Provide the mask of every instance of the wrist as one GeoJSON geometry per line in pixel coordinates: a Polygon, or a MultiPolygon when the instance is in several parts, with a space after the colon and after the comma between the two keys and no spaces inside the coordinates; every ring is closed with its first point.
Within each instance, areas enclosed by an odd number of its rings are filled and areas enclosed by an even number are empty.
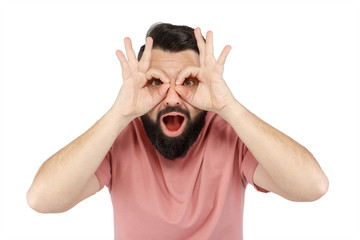
{"type": "Polygon", "coordinates": [[[239,120],[246,110],[245,107],[243,107],[235,98],[227,104],[225,106],[218,114],[231,125],[236,123],[239,120]]]}
{"type": "Polygon", "coordinates": [[[107,115],[112,119],[118,123],[121,128],[125,126],[131,122],[135,117],[129,114],[125,114],[124,110],[119,106],[116,104],[114,104],[109,110],[106,114],[107,115]]]}
{"type": "Polygon", "coordinates": [[[219,115],[223,118],[225,119],[232,116],[231,115],[235,112],[234,111],[240,104],[235,98],[231,98],[220,110],[216,112],[219,115]]]}

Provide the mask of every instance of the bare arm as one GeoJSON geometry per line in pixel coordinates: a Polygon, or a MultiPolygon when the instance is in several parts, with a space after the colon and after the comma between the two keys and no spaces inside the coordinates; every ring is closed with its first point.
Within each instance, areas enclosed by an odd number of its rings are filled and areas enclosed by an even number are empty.
{"type": "Polygon", "coordinates": [[[304,147],[286,135],[267,124],[247,110],[239,102],[235,102],[223,112],[222,117],[229,122],[242,140],[252,153],[259,163],[253,177],[254,183],[259,186],[293,201],[315,201],[326,193],[328,186],[328,179],[311,153],[304,147]]]}
{"type": "Polygon", "coordinates": [[[74,206],[79,202],[99,190],[99,183],[95,173],[110,148],[117,137],[130,121],[137,117],[142,115],[147,112],[157,104],[164,98],[169,86],[167,79],[159,73],[148,71],[151,57],[152,39],[148,37],[142,59],[138,63],[129,38],[124,38],[127,60],[124,54],[119,49],[116,53],[121,65],[122,70],[123,84],[112,108],[93,126],[83,134],[51,157],[41,166],[27,194],[27,199],[30,206],[35,210],[39,212],[62,212],[67,210],[74,206]],[[154,75],[165,83],[155,92],[150,92],[147,87],[147,83],[148,79],[152,79],[154,75]]]}
{"type": "Polygon", "coordinates": [[[93,180],[95,176],[95,172],[107,153],[117,136],[128,123],[128,121],[116,116],[116,110],[112,109],[103,116],[96,124],[83,134],[51,157],[41,166],[28,192],[27,197],[29,205],[38,212],[61,212],[67,210],[81,200],[95,193],[99,188],[99,183],[93,180]],[[88,182],[93,183],[89,186],[88,182]]]}
{"type": "Polygon", "coordinates": [[[213,32],[208,32],[206,36],[206,44],[201,35],[200,29],[196,28],[195,33],[200,53],[200,67],[190,67],[183,70],[179,75],[177,83],[176,90],[186,102],[201,109],[215,112],[225,119],[233,128],[258,161],[259,165],[255,171],[253,179],[255,184],[263,188],[278,194],[288,199],[295,201],[311,201],[319,198],[326,193],[328,186],[328,179],[311,153],[304,147],[299,144],[289,137],[262,121],[237,102],[223,79],[224,64],[227,56],[231,48],[228,46],[225,47],[217,60],[213,56],[213,32]],[[197,78],[199,82],[195,92],[189,90],[180,84],[190,75],[197,78]]]}

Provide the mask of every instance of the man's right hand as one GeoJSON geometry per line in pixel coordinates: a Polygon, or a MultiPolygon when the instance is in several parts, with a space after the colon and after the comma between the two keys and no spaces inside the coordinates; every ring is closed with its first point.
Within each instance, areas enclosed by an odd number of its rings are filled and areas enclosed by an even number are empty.
{"type": "Polygon", "coordinates": [[[122,70],[123,84],[116,100],[114,106],[121,116],[129,121],[148,112],[160,102],[165,96],[170,84],[169,80],[161,70],[151,69],[149,71],[151,57],[151,53],[153,41],[152,37],[147,37],[144,52],[140,61],[138,61],[134,52],[130,38],[125,38],[124,41],[127,59],[122,51],[118,50],[117,49],[116,54],[120,62],[122,70]],[[148,85],[148,81],[152,80],[157,79],[161,80],[163,84],[155,91],[149,91],[148,85]]]}
{"type": "MultiPolygon", "coordinates": [[[[152,42],[152,38],[147,38],[146,45],[142,59],[138,63],[129,38],[124,38],[127,60],[121,51],[116,52],[122,66],[123,84],[115,103],[109,111],[87,131],[49,158],[41,167],[36,175],[32,184],[27,194],[27,200],[30,206],[35,210],[39,212],[63,212],[73,207],[79,202],[97,192],[100,188],[100,184],[95,173],[120,132],[124,129],[133,118],[145,114],[158,104],[165,96],[170,84],[168,79],[162,71],[154,69],[149,69],[151,57],[152,42]],[[149,88],[147,82],[153,79],[157,79],[161,80],[163,84],[157,88],[149,88]]],[[[157,81],[150,81],[154,83],[157,81]]]]}

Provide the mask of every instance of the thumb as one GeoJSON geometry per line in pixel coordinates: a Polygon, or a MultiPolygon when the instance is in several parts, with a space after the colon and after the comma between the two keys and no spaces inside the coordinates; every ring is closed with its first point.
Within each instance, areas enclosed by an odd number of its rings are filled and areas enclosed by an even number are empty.
{"type": "Polygon", "coordinates": [[[182,85],[177,85],[175,86],[175,90],[180,96],[180,97],[190,104],[193,105],[193,103],[194,93],[184,86],[182,85]]]}
{"type": "Polygon", "coordinates": [[[153,101],[157,104],[162,100],[164,99],[170,86],[171,85],[167,83],[163,83],[152,95],[153,101]]]}

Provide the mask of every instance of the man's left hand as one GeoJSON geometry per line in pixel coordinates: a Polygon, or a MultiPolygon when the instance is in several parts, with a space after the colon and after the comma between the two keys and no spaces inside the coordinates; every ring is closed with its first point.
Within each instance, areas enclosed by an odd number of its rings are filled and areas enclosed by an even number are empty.
{"type": "Polygon", "coordinates": [[[231,49],[229,45],[225,46],[217,60],[215,59],[213,51],[213,34],[210,30],[206,35],[206,42],[204,41],[199,28],[196,28],[194,32],[199,50],[200,67],[192,66],[186,68],[181,71],[176,81],[176,87],[175,89],[184,100],[193,106],[200,109],[208,111],[212,111],[220,114],[225,108],[227,106],[235,100],[230,90],[226,84],[223,78],[224,64],[227,56],[231,49]]]}

